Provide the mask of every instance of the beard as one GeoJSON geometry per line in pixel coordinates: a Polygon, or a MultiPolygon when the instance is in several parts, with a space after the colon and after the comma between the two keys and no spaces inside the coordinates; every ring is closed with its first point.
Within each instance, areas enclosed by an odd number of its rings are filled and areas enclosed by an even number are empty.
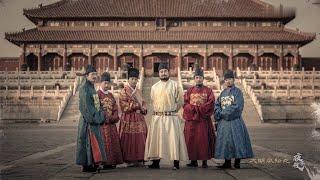
{"type": "Polygon", "coordinates": [[[228,83],[227,86],[228,88],[229,86],[229,88],[233,86],[233,84],[232,83],[228,83]]]}
{"type": "Polygon", "coordinates": [[[167,76],[163,77],[160,77],[160,80],[163,81],[168,81],[169,79],[169,77],[167,76]]]}

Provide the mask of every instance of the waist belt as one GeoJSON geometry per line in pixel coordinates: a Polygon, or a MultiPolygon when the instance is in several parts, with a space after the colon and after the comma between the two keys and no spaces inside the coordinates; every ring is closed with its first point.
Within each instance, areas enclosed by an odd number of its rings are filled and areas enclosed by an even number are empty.
{"type": "Polygon", "coordinates": [[[162,116],[176,116],[176,111],[170,111],[166,112],[153,112],[153,115],[162,116]]]}

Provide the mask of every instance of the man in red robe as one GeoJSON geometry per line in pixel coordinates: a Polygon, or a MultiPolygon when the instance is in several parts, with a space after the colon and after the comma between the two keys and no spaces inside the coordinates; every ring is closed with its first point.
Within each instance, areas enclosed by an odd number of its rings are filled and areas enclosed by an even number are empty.
{"type": "Polygon", "coordinates": [[[139,70],[135,68],[128,68],[128,84],[124,87],[120,93],[119,98],[119,104],[122,112],[120,120],[120,140],[123,156],[124,162],[128,163],[128,166],[139,166],[143,165],[146,140],[147,136],[147,126],[144,117],[147,113],[147,110],[145,102],[142,97],[142,93],[140,89],[137,88],[137,86],[139,75],[139,70]]]}
{"type": "Polygon", "coordinates": [[[110,89],[111,81],[110,74],[106,72],[101,75],[101,83],[99,89],[97,93],[99,97],[101,106],[106,117],[104,124],[102,126],[102,136],[104,137],[105,147],[105,151],[107,155],[107,160],[104,162],[102,162],[104,169],[111,169],[116,168],[117,163],[118,164],[122,164],[123,162],[122,153],[120,143],[120,139],[116,124],[117,123],[119,122],[118,107],[115,99],[112,93],[107,90],[110,89]]]}
{"type": "Polygon", "coordinates": [[[202,168],[208,168],[207,161],[208,160],[214,157],[215,141],[215,137],[213,125],[211,118],[213,114],[214,110],[214,105],[215,99],[213,91],[209,88],[203,85],[204,75],[202,70],[197,67],[194,75],[196,86],[192,87],[188,89],[184,96],[183,117],[185,120],[185,127],[184,131],[186,143],[188,151],[189,158],[192,162],[186,166],[190,167],[198,167],[198,163],[197,160],[202,160],[202,168]]]}

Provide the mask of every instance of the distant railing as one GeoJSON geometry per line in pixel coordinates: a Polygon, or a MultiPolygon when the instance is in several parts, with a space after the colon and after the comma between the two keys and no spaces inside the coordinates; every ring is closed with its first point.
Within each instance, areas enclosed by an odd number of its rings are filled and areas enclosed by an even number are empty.
{"type": "Polygon", "coordinates": [[[181,89],[181,92],[184,92],[182,81],[181,74],[182,73],[180,69],[180,67],[178,67],[178,78],[177,76],[178,80],[178,85],[181,89]]]}
{"type": "Polygon", "coordinates": [[[68,90],[68,94],[67,92],[66,97],[65,95],[60,103],[58,112],[57,121],[60,121],[62,115],[72,95],[74,95],[74,94],[71,88],[68,90]]]}
{"type": "Polygon", "coordinates": [[[254,107],[255,107],[262,122],[264,121],[263,118],[262,108],[260,103],[257,97],[253,91],[250,86],[248,86],[245,80],[242,80],[242,84],[246,93],[248,94],[252,101],[254,105],[254,107]]]}
{"type": "Polygon", "coordinates": [[[304,71],[304,69],[303,67],[301,71],[294,71],[294,69],[292,67],[291,70],[283,71],[285,70],[275,71],[270,68],[270,70],[266,71],[262,71],[260,67],[258,71],[254,71],[250,69],[250,67],[249,66],[248,70],[240,70],[238,67],[236,71],[237,77],[242,78],[254,78],[255,75],[260,77],[258,78],[261,79],[267,79],[265,78],[272,79],[277,79],[278,77],[281,79],[290,79],[288,78],[295,79],[299,79],[303,78],[308,79],[320,79],[320,71],[316,71],[314,67],[312,71],[304,71]]]}
{"type": "Polygon", "coordinates": [[[140,71],[140,73],[139,77],[140,75],[139,80],[138,89],[142,91],[143,90],[144,78],[144,67],[142,67],[140,71]]]}

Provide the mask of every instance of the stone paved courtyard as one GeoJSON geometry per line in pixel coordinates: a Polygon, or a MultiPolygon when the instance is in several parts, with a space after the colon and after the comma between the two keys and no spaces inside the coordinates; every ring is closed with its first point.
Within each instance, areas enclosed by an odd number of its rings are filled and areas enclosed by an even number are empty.
{"type": "Polygon", "coordinates": [[[194,169],[185,167],[186,162],[182,162],[180,170],[176,171],[171,170],[171,162],[161,162],[162,168],[159,170],[151,170],[143,167],[139,168],[126,168],[123,166],[113,170],[105,171],[98,173],[82,173],[80,167],[74,164],[76,132],[76,123],[72,125],[42,124],[1,124],[1,139],[0,160],[1,180],[4,179],[194,179],[198,178],[205,179],[309,179],[305,170],[302,172],[297,169],[293,168],[293,156],[297,153],[302,153],[302,157],[305,161],[307,166],[320,166],[320,145],[319,141],[311,137],[311,133],[313,129],[313,125],[285,124],[267,124],[253,125],[247,124],[253,145],[255,155],[255,159],[242,161],[242,169],[221,170],[214,167],[222,161],[214,160],[209,161],[210,168],[206,169],[198,168],[194,169]],[[267,158],[284,160],[286,162],[276,163],[275,164],[259,162],[267,158]]]}

